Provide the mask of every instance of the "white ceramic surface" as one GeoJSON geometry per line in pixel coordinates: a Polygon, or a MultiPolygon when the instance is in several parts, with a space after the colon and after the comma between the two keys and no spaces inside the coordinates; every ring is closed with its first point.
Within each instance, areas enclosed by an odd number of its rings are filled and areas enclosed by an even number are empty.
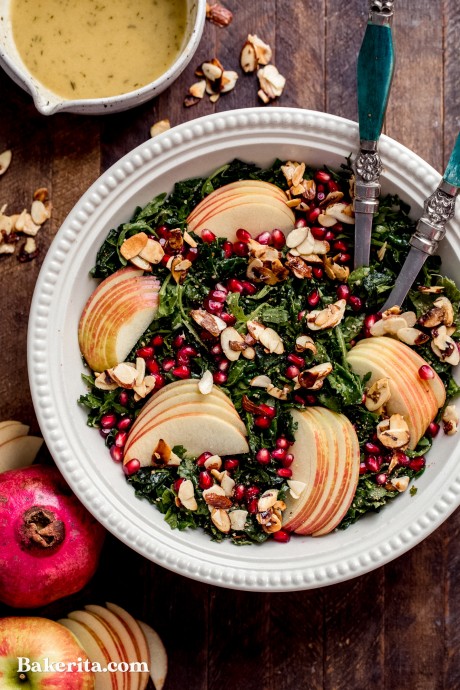
{"type": "MultiPolygon", "coordinates": [[[[226,587],[257,591],[283,591],[313,588],[343,581],[369,571],[402,554],[426,537],[460,504],[460,448],[456,438],[440,434],[428,457],[426,473],[415,482],[419,492],[413,497],[407,492],[377,515],[369,516],[350,528],[318,539],[295,537],[287,545],[272,542],[259,546],[237,547],[229,543],[216,544],[199,531],[172,531],[152,505],[135,498],[132,488],[124,481],[120,466],[113,463],[98,433],[85,425],[86,414],[75,402],[84,389],[80,376],[82,369],[77,339],[77,323],[84,304],[96,284],[87,275],[95,260],[96,251],[110,229],[129,219],[133,210],[161,192],[170,191],[176,180],[204,175],[235,157],[267,166],[276,157],[338,167],[359,143],[356,123],[321,113],[284,108],[256,108],[211,115],[177,127],[139,146],[107,171],[79,201],[61,227],[45,259],[34,294],[29,327],[29,373],[35,407],[45,440],[60,470],[83,503],[113,534],[149,559],[185,576],[226,587]]],[[[383,192],[397,192],[412,205],[412,213],[419,216],[424,198],[436,187],[441,175],[412,152],[388,137],[381,137],[381,152],[384,165],[383,192]]],[[[442,248],[446,273],[459,276],[460,248],[459,215],[458,211],[442,248]]]]}
{"type": "Polygon", "coordinates": [[[148,101],[162,92],[181,74],[196,52],[203,32],[206,14],[206,0],[187,0],[188,14],[186,33],[180,55],[173,65],[162,75],[154,81],[139,89],[117,96],[103,98],[72,100],[64,99],[49,90],[32,76],[20,57],[13,38],[10,17],[10,0],[0,0],[0,66],[18,85],[31,94],[38,111],[46,116],[59,112],[67,112],[91,115],[113,113],[127,110],[148,101]]]}

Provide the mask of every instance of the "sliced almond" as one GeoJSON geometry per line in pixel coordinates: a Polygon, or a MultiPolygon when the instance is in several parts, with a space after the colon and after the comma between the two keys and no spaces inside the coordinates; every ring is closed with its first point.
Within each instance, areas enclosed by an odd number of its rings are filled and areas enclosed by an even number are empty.
{"type": "Polygon", "coordinates": [[[259,89],[257,93],[257,94],[259,98],[264,104],[268,104],[270,101],[270,99],[263,89],[259,89]]]}
{"type": "Polygon", "coordinates": [[[44,203],[48,201],[49,197],[49,193],[47,188],[43,187],[36,189],[33,194],[33,200],[39,200],[43,202],[44,203]]]}
{"type": "Polygon", "coordinates": [[[194,494],[194,489],[192,481],[186,478],[180,485],[178,491],[178,497],[182,505],[187,509],[193,511],[197,510],[198,506],[194,494]]]}
{"type": "Polygon", "coordinates": [[[287,385],[281,389],[271,384],[271,385],[267,386],[266,390],[269,395],[277,399],[283,400],[287,400],[290,392],[291,392],[291,387],[287,385]]]}
{"type": "Polygon", "coordinates": [[[204,395],[211,393],[214,384],[212,372],[210,370],[206,370],[198,383],[198,388],[200,392],[204,395]]]}
{"type": "Polygon", "coordinates": [[[189,88],[189,94],[193,97],[200,99],[204,97],[206,90],[206,81],[207,80],[203,79],[193,84],[189,88]]]}
{"type": "Polygon", "coordinates": [[[150,263],[144,259],[139,255],[140,256],[134,256],[134,257],[130,259],[130,263],[136,267],[144,271],[150,272],[152,271],[152,267],[150,263]]]}
{"type": "Polygon", "coordinates": [[[238,78],[238,74],[234,71],[228,70],[224,70],[221,81],[221,86],[220,93],[226,93],[232,90],[235,86],[238,78]]]}
{"type": "Polygon", "coordinates": [[[256,35],[249,34],[247,39],[254,47],[258,64],[263,65],[268,65],[272,58],[272,51],[269,45],[266,43],[256,35]]]}
{"type": "Polygon", "coordinates": [[[165,253],[160,243],[156,240],[152,238],[148,238],[147,242],[143,248],[139,253],[140,257],[151,264],[159,264],[165,253]]]}
{"type": "Polygon", "coordinates": [[[218,508],[214,508],[211,513],[211,519],[216,528],[223,533],[227,533],[230,532],[231,526],[230,519],[228,514],[225,509],[218,508]]]}
{"type": "Polygon", "coordinates": [[[231,528],[236,531],[243,531],[245,528],[246,521],[248,514],[247,510],[238,509],[229,512],[228,515],[230,520],[231,528]]]}
{"type": "Polygon", "coordinates": [[[381,444],[387,448],[400,449],[407,447],[410,441],[410,434],[408,426],[403,416],[399,414],[394,414],[388,419],[382,420],[377,426],[377,436],[381,444]]]}
{"type": "Polygon", "coordinates": [[[309,390],[318,390],[323,386],[325,378],[332,372],[333,366],[330,362],[326,362],[314,366],[309,369],[303,371],[297,376],[298,386],[309,390]]]}
{"type": "Polygon", "coordinates": [[[337,221],[336,218],[331,215],[326,215],[325,213],[321,213],[318,217],[318,223],[323,227],[329,228],[335,225],[337,221]]]}
{"type": "Polygon", "coordinates": [[[262,494],[258,500],[257,509],[258,507],[258,512],[263,512],[273,507],[276,502],[278,497],[278,493],[279,493],[277,489],[268,489],[262,494]]]}
{"type": "Polygon", "coordinates": [[[325,215],[335,218],[336,221],[347,224],[354,224],[355,220],[353,214],[352,205],[342,202],[337,202],[339,203],[334,203],[326,207],[325,211],[325,215]]]}
{"type": "Polygon", "coordinates": [[[448,405],[445,409],[442,416],[443,429],[445,434],[449,435],[453,435],[457,433],[458,428],[459,416],[455,406],[453,405],[448,405]]]}
{"type": "Polygon", "coordinates": [[[242,355],[245,359],[252,360],[256,357],[256,352],[254,348],[250,346],[243,350],[242,355]]]}
{"type": "Polygon", "coordinates": [[[295,501],[299,498],[306,487],[306,483],[300,481],[294,480],[286,480],[290,490],[290,494],[295,501]]]}
{"type": "Polygon", "coordinates": [[[136,366],[137,376],[135,380],[135,384],[136,386],[140,386],[143,381],[145,377],[146,370],[146,366],[145,359],[140,357],[136,357],[136,366]]]}
{"type": "Polygon", "coordinates": [[[33,222],[37,225],[42,225],[50,216],[50,212],[43,202],[39,200],[33,200],[31,207],[31,217],[33,222]]]}
{"type": "Polygon", "coordinates": [[[278,333],[274,329],[270,328],[266,328],[261,331],[259,339],[260,343],[270,352],[268,353],[283,354],[284,352],[284,345],[282,340],[278,333]]]}
{"type": "Polygon", "coordinates": [[[295,350],[298,352],[303,352],[307,350],[311,351],[314,356],[317,352],[317,348],[313,340],[310,336],[306,335],[301,335],[296,338],[295,350]]]}
{"type": "Polygon", "coordinates": [[[223,471],[220,482],[223,489],[225,493],[226,497],[230,497],[233,495],[234,489],[236,483],[227,471],[223,471]]]}
{"type": "Polygon", "coordinates": [[[22,209],[24,210],[17,216],[14,227],[18,232],[22,232],[24,230],[25,222],[26,224],[27,211],[26,209],[22,209]]]}
{"type": "Polygon", "coordinates": [[[305,227],[296,228],[289,233],[286,238],[286,246],[291,249],[297,247],[305,241],[311,234],[310,229],[305,227]]]}
{"type": "Polygon", "coordinates": [[[330,304],[323,310],[315,310],[306,315],[307,326],[312,330],[321,330],[337,326],[343,318],[346,306],[346,300],[341,299],[334,303],[330,304]]]}
{"type": "Polygon", "coordinates": [[[286,81],[285,77],[279,73],[278,69],[272,64],[267,64],[266,66],[259,69],[257,74],[261,88],[270,99],[274,99],[282,95],[286,81]]]}
{"type": "Polygon", "coordinates": [[[108,390],[106,391],[114,390],[118,387],[118,383],[117,383],[105,372],[101,372],[103,373],[98,374],[95,380],[95,387],[101,390],[108,390]]]}
{"type": "Polygon", "coordinates": [[[150,128],[150,137],[152,138],[164,132],[170,130],[171,126],[169,119],[163,119],[154,123],[150,128]]]}
{"type": "Polygon", "coordinates": [[[148,239],[149,239],[145,232],[140,232],[126,239],[122,244],[120,248],[120,253],[126,260],[130,260],[135,257],[139,255],[142,250],[146,247],[148,239]]]}
{"type": "Polygon", "coordinates": [[[124,388],[132,388],[135,384],[138,375],[138,371],[135,366],[130,363],[121,363],[112,368],[107,370],[108,376],[120,386],[124,388]]]}
{"type": "Polygon", "coordinates": [[[271,379],[266,375],[259,375],[255,377],[250,381],[250,386],[254,387],[267,388],[267,387],[272,385],[271,379]]]}
{"type": "Polygon", "coordinates": [[[384,377],[374,382],[366,393],[365,406],[369,411],[373,412],[379,409],[388,402],[391,396],[390,380],[384,377]]]}
{"type": "Polygon", "coordinates": [[[236,361],[240,357],[241,353],[247,346],[243,338],[234,327],[227,327],[220,333],[220,341],[223,352],[230,361],[236,361]],[[239,343],[243,346],[242,349],[237,349],[232,347],[232,343],[239,343]]]}
{"type": "Polygon", "coordinates": [[[409,485],[410,479],[408,476],[400,476],[402,477],[397,477],[390,479],[390,482],[395,488],[398,492],[402,492],[406,491],[409,485]]]}
{"type": "Polygon", "coordinates": [[[192,236],[186,231],[184,231],[183,235],[183,239],[190,247],[195,248],[199,245],[198,244],[192,236]]]}
{"type": "Polygon", "coordinates": [[[22,229],[22,232],[26,235],[30,236],[35,237],[39,231],[41,226],[36,224],[29,213],[26,213],[24,217],[24,221],[22,229]]]}
{"type": "Polygon", "coordinates": [[[409,327],[399,329],[396,334],[398,339],[399,340],[410,346],[418,346],[423,344],[429,340],[429,336],[418,329],[409,327]]]}
{"type": "Polygon", "coordinates": [[[12,158],[12,151],[8,149],[8,150],[3,151],[0,155],[0,175],[3,175],[6,171],[10,165],[12,158]]]}
{"type": "Polygon", "coordinates": [[[202,309],[197,309],[190,312],[191,316],[198,325],[205,329],[215,337],[218,337],[223,330],[227,328],[227,324],[219,317],[211,314],[202,309]]]}
{"type": "Polygon", "coordinates": [[[257,69],[258,63],[255,49],[252,43],[248,41],[246,41],[241,51],[240,58],[240,64],[243,72],[248,73],[252,73],[257,69]]]}
{"type": "Polygon", "coordinates": [[[1,243],[0,244],[0,254],[13,254],[15,250],[15,245],[9,243],[3,242],[1,243]]]}
{"type": "Polygon", "coordinates": [[[219,80],[222,76],[223,72],[223,69],[212,62],[205,62],[201,64],[201,68],[205,77],[212,82],[219,80]]]}
{"type": "Polygon", "coordinates": [[[439,294],[443,292],[444,290],[444,286],[419,286],[418,285],[417,290],[423,294],[439,294]]]}
{"type": "Polygon", "coordinates": [[[460,363],[460,352],[456,342],[448,335],[446,326],[442,325],[432,331],[434,337],[430,344],[433,351],[440,360],[455,366],[460,363]]]}

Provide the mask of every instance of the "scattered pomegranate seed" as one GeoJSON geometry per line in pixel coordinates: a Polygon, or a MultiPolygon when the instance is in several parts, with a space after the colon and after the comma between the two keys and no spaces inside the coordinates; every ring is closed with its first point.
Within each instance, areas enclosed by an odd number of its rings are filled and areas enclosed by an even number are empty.
{"type": "Polygon", "coordinates": [[[431,422],[428,427],[427,432],[433,439],[439,433],[440,427],[436,422],[431,422]]]}
{"type": "Polygon", "coordinates": [[[330,242],[334,240],[335,238],[335,237],[334,233],[330,230],[328,230],[324,238],[327,242],[330,242]]]}
{"type": "Polygon", "coordinates": [[[220,315],[223,309],[223,304],[219,301],[212,300],[208,297],[204,299],[203,305],[206,311],[211,314],[220,315]]]}
{"type": "Polygon", "coordinates": [[[342,240],[336,240],[333,244],[333,248],[335,251],[342,252],[348,252],[349,247],[347,243],[342,240]]]}
{"type": "Polygon", "coordinates": [[[292,477],[292,471],[291,469],[286,467],[282,467],[277,470],[277,475],[283,478],[289,479],[288,478],[292,477]]]}
{"type": "Polygon", "coordinates": [[[113,445],[110,449],[110,454],[113,461],[117,463],[121,463],[123,459],[123,450],[122,448],[115,445],[113,445]]]}
{"type": "Polygon", "coordinates": [[[156,232],[161,238],[168,239],[170,234],[168,229],[167,226],[163,225],[161,226],[159,226],[156,230],[156,232]]]}
{"type": "Polygon", "coordinates": [[[229,458],[225,460],[224,465],[225,470],[230,471],[228,472],[233,471],[238,468],[239,464],[239,460],[235,458],[229,458]]]}
{"type": "Polygon", "coordinates": [[[181,485],[185,480],[184,478],[179,478],[174,482],[173,487],[173,489],[177,494],[181,485]]]}
{"type": "Polygon", "coordinates": [[[332,180],[330,174],[325,171],[321,170],[317,170],[314,175],[315,180],[320,183],[328,183],[332,180]]]}
{"type": "Polygon", "coordinates": [[[324,192],[317,192],[316,197],[317,201],[320,203],[324,200],[326,195],[325,194],[324,192]]]}
{"type": "Polygon", "coordinates": [[[181,379],[185,379],[190,378],[191,371],[189,366],[184,365],[179,365],[181,366],[177,366],[173,369],[172,370],[172,374],[177,378],[181,379]]]}
{"type": "Polygon", "coordinates": [[[179,348],[183,346],[185,342],[185,337],[183,333],[175,336],[172,343],[174,348],[178,349],[179,348]]]}
{"type": "Polygon", "coordinates": [[[246,497],[249,499],[256,497],[260,494],[260,489],[256,486],[251,486],[246,489],[246,497]]]}
{"type": "Polygon", "coordinates": [[[251,498],[247,503],[247,509],[250,514],[256,514],[258,511],[258,499],[256,498],[251,498]]]}
{"type": "Polygon", "coordinates": [[[162,366],[163,370],[167,372],[174,368],[176,364],[175,359],[173,358],[164,358],[162,362],[162,366]]]}
{"type": "Polygon", "coordinates": [[[264,245],[270,245],[272,242],[272,235],[270,232],[266,231],[261,233],[256,237],[256,241],[264,245]]]}
{"type": "Polygon", "coordinates": [[[322,268],[320,267],[314,267],[312,268],[313,276],[317,279],[322,279],[324,274],[324,272],[322,268]]]}
{"type": "Polygon", "coordinates": [[[217,301],[215,302],[225,303],[227,296],[228,292],[222,290],[216,289],[212,290],[211,290],[208,296],[210,300],[217,301]]]}
{"type": "Polygon", "coordinates": [[[157,361],[153,359],[150,359],[146,361],[146,367],[148,370],[150,374],[155,374],[159,373],[160,370],[159,365],[157,361]]]}
{"type": "Polygon", "coordinates": [[[294,460],[294,455],[290,453],[285,456],[285,457],[281,462],[281,463],[283,466],[283,467],[287,468],[291,466],[294,460]]]}
{"type": "Polygon", "coordinates": [[[154,375],[155,377],[155,389],[156,391],[163,387],[165,385],[166,381],[163,375],[159,373],[154,375]]]}
{"type": "Polygon", "coordinates": [[[236,318],[234,315],[227,312],[222,312],[220,316],[220,318],[229,326],[233,326],[236,322],[236,318]]]}
{"type": "Polygon", "coordinates": [[[119,395],[118,397],[118,401],[120,405],[125,406],[127,405],[129,401],[129,397],[127,392],[126,391],[122,391],[119,395]]]}
{"type": "Polygon", "coordinates": [[[184,258],[190,261],[193,263],[195,262],[199,255],[199,248],[197,247],[190,247],[187,251],[184,258]]]}
{"type": "Polygon", "coordinates": [[[300,373],[300,369],[296,366],[292,364],[292,365],[288,366],[285,371],[285,376],[291,380],[296,378],[300,373]]]}
{"type": "Polygon", "coordinates": [[[305,227],[307,226],[307,222],[306,218],[302,218],[304,217],[297,219],[295,223],[295,228],[300,228],[305,227]]]}
{"type": "Polygon", "coordinates": [[[282,543],[287,543],[289,542],[291,537],[290,533],[287,530],[281,529],[276,532],[272,534],[272,538],[277,542],[282,543]]]}
{"type": "Polygon", "coordinates": [[[271,456],[274,460],[281,461],[285,458],[287,453],[285,448],[276,448],[271,452],[271,456]]]}
{"type": "Polygon", "coordinates": [[[206,243],[210,243],[215,242],[216,238],[215,234],[212,231],[205,229],[201,232],[201,237],[202,241],[206,243]]]}
{"type": "Polygon", "coordinates": [[[305,359],[300,356],[294,353],[290,353],[287,357],[287,360],[291,363],[300,368],[304,367],[305,365],[305,359]]]}
{"type": "Polygon", "coordinates": [[[343,227],[342,223],[338,222],[330,229],[334,232],[334,233],[339,234],[343,232],[343,227]]]}
{"type": "Polygon", "coordinates": [[[366,316],[364,320],[364,325],[365,327],[370,329],[377,321],[381,319],[381,315],[379,314],[373,314],[366,316]]]}
{"type": "Polygon", "coordinates": [[[338,299],[343,299],[347,300],[350,296],[350,289],[347,284],[342,284],[338,286],[336,290],[336,294],[338,299]]]}
{"type": "Polygon", "coordinates": [[[228,372],[228,371],[230,367],[230,361],[226,357],[222,357],[217,363],[218,370],[221,372],[228,372]]]}
{"type": "Polygon", "coordinates": [[[220,344],[221,343],[217,343],[210,348],[210,353],[214,356],[218,356],[222,354],[222,348],[220,344]]]}
{"type": "Polygon", "coordinates": [[[320,183],[319,182],[316,186],[316,191],[319,192],[323,192],[325,191],[325,187],[324,184],[320,183]]]}
{"type": "Polygon", "coordinates": [[[401,451],[397,451],[393,454],[397,457],[398,464],[402,466],[408,466],[410,463],[410,459],[406,454],[401,451]]]}
{"type": "Polygon", "coordinates": [[[311,232],[314,238],[320,240],[324,240],[325,236],[327,232],[327,229],[323,227],[313,227],[312,229],[311,227],[311,232]]]}
{"type": "Polygon", "coordinates": [[[244,280],[242,282],[244,289],[244,294],[249,295],[254,295],[257,291],[257,287],[253,284],[248,281],[244,280]]]}
{"type": "Polygon", "coordinates": [[[140,462],[138,459],[133,459],[123,466],[123,470],[126,475],[130,476],[136,473],[140,468],[141,467],[140,462]]]}
{"type": "Polygon", "coordinates": [[[306,310],[303,310],[299,312],[297,316],[297,319],[299,322],[303,320],[306,314],[306,310]]]}
{"type": "Polygon", "coordinates": [[[277,437],[275,444],[276,448],[288,449],[291,444],[284,436],[282,436],[278,438],[277,437]]]}
{"type": "Polygon", "coordinates": [[[266,448],[262,448],[260,449],[259,449],[256,455],[256,459],[259,464],[263,465],[267,465],[270,463],[271,459],[270,451],[266,448]]]}
{"type": "Polygon", "coordinates": [[[264,413],[266,415],[271,419],[273,419],[276,414],[276,408],[273,406],[268,405],[264,403],[259,403],[259,407],[264,413]]]}
{"type": "Polygon", "coordinates": [[[248,255],[249,251],[248,245],[243,242],[239,241],[234,243],[233,244],[233,248],[234,254],[235,254],[240,257],[244,257],[248,255]]]}
{"type": "Polygon", "coordinates": [[[245,486],[242,484],[238,484],[240,485],[236,485],[234,489],[233,496],[236,502],[240,502],[244,500],[246,491],[245,486]]]}
{"type": "Polygon", "coordinates": [[[363,303],[360,297],[353,295],[351,295],[348,300],[348,302],[351,307],[353,311],[357,312],[361,310],[363,306],[363,303]]]}
{"type": "Polygon", "coordinates": [[[410,460],[409,464],[409,468],[415,471],[416,472],[418,472],[425,467],[426,462],[424,458],[425,457],[417,457],[410,460]]]}
{"type": "Polygon", "coordinates": [[[136,352],[136,356],[145,359],[149,359],[153,357],[154,353],[154,348],[150,346],[144,346],[146,347],[139,348],[136,352]]]}
{"type": "Polygon", "coordinates": [[[164,342],[164,338],[162,335],[158,334],[154,336],[151,342],[154,347],[157,348],[163,346],[164,342]]]}
{"type": "Polygon", "coordinates": [[[105,414],[101,417],[100,424],[103,429],[110,429],[114,428],[117,424],[117,418],[115,414],[111,413],[106,413],[108,414],[105,414]]]}
{"type": "Polygon", "coordinates": [[[213,453],[209,452],[210,451],[205,451],[197,458],[196,463],[197,466],[203,466],[208,458],[212,457],[213,453]]]}
{"type": "Polygon", "coordinates": [[[308,304],[312,307],[316,307],[319,303],[320,299],[319,291],[315,289],[315,290],[311,291],[309,295],[307,296],[307,300],[308,304]]]}
{"type": "Polygon", "coordinates": [[[337,258],[336,261],[340,264],[344,264],[349,263],[352,259],[351,255],[348,253],[340,253],[337,258]]]}
{"type": "Polygon", "coordinates": [[[247,244],[252,238],[251,234],[246,230],[241,228],[236,231],[236,236],[239,241],[247,244]]]}
{"type": "Polygon", "coordinates": [[[382,461],[382,457],[380,456],[370,455],[365,460],[368,470],[372,472],[379,472],[382,461]]]}
{"type": "Polygon", "coordinates": [[[208,489],[212,487],[214,483],[213,479],[211,475],[207,470],[204,470],[199,473],[199,476],[198,480],[200,488],[204,490],[208,489]]]}
{"type": "Polygon", "coordinates": [[[124,448],[125,445],[128,437],[128,433],[125,431],[118,431],[118,432],[115,436],[114,441],[114,445],[119,448],[124,448]]]}
{"type": "Polygon", "coordinates": [[[306,402],[304,398],[301,394],[296,394],[298,393],[294,394],[294,398],[293,398],[295,403],[301,405],[306,405],[306,402]]]}
{"type": "Polygon", "coordinates": [[[380,473],[375,477],[375,481],[378,485],[382,485],[386,484],[387,480],[387,475],[384,473],[380,473]]]}
{"type": "Polygon", "coordinates": [[[423,380],[428,380],[433,379],[435,375],[433,369],[428,365],[423,365],[419,368],[418,373],[419,377],[423,380]]]}
{"type": "Polygon", "coordinates": [[[130,417],[126,416],[122,418],[121,418],[117,425],[117,429],[120,431],[127,431],[130,427],[132,423],[132,419],[130,417]]]}
{"type": "Polygon", "coordinates": [[[310,405],[314,405],[317,403],[317,399],[315,395],[313,394],[307,394],[305,397],[305,399],[306,403],[310,405]]]}
{"type": "Polygon", "coordinates": [[[230,292],[234,292],[243,293],[244,291],[244,286],[242,281],[235,278],[230,278],[227,282],[227,287],[230,292]]]}
{"type": "Polygon", "coordinates": [[[369,455],[379,455],[380,451],[380,450],[379,446],[371,442],[366,442],[364,446],[364,452],[369,455]]]}
{"type": "Polygon", "coordinates": [[[265,415],[259,415],[254,418],[254,424],[259,428],[263,429],[267,429],[269,428],[271,424],[271,418],[265,415]]]}
{"type": "Polygon", "coordinates": [[[308,222],[313,225],[316,221],[321,212],[322,211],[318,208],[313,208],[309,213],[308,218],[308,222]]]}
{"type": "Polygon", "coordinates": [[[339,190],[339,186],[338,185],[335,181],[331,179],[328,183],[328,188],[329,192],[334,192],[339,190]]]}
{"type": "Polygon", "coordinates": [[[364,462],[360,462],[359,470],[359,474],[362,475],[366,473],[367,473],[368,469],[366,463],[364,462]]]}
{"type": "Polygon", "coordinates": [[[230,241],[225,241],[222,246],[223,252],[224,252],[225,258],[231,258],[233,254],[233,245],[230,241]]]}
{"type": "Polygon", "coordinates": [[[228,379],[228,375],[222,371],[218,371],[213,373],[213,379],[214,383],[218,385],[222,385],[226,383],[228,379]]]}
{"type": "Polygon", "coordinates": [[[100,428],[99,431],[100,436],[104,439],[106,439],[111,432],[111,429],[108,429],[100,428]]]}

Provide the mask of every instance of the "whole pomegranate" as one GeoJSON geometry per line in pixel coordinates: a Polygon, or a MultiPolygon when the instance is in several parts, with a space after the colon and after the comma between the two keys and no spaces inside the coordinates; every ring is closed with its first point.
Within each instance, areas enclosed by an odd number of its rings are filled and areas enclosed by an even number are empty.
{"type": "Polygon", "coordinates": [[[65,481],[56,468],[42,465],[34,465],[23,469],[8,471],[0,474],[0,601],[13,607],[32,608],[42,606],[78,591],[88,582],[95,572],[106,531],[91,515],[73,494],[65,481]]]}

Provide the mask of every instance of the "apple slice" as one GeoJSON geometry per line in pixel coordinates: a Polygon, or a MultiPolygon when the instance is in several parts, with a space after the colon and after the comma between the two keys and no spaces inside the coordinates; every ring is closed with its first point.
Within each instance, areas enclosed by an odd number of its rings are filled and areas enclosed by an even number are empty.
{"type": "MultiPolygon", "coordinates": [[[[126,610],[119,606],[110,602],[106,602],[107,609],[119,618],[125,626],[130,636],[136,650],[137,657],[139,661],[146,661],[149,668],[150,668],[150,654],[146,638],[138,623],[126,610]]],[[[149,676],[149,672],[141,673],[141,680],[140,689],[145,690],[148,683],[149,676]]]]}
{"type": "Polygon", "coordinates": [[[192,223],[188,226],[189,232],[194,232],[201,236],[201,232],[205,229],[209,230],[219,237],[225,238],[232,242],[237,241],[236,233],[238,229],[243,227],[254,237],[267,230],[279,229],[286,234],[293,229],[295,220],[294,213],[291,217],[281,209],[262,202],[242,205],[235,202],[233,206],[226,208],[220,212],[216,211],[213,216],[208,218],[201,224],[192,223]]]}
{"type": "Polygon", "coordinates": [[[15,438],[27,435],[29,431],[29,427],[18,422],[14,422],[4,426],[0,428],[0,446],[15,438]]]}
{"type": "Polygon", "coordinates": [[[125,451],[124,464],[135,458],[139,460],[141,466],[147,466],[151,464],[152,454],[161,438],[171,447],[182,445],[192,455],[197,456],[206,451],[223,456],[244,454],[248,452],[249,448],[245,437],[234,425],[214,415],[209,414],[189,413],[167,418],[152,427],[145,430],[125,451]]]}
{"type": "Polygon", "coordinates": [[[168,668],[168,662],[166,650],[160,637],[150,626],[140,621],[137,621],[146,638],[150,653],[150,676],[155,687],[155,690],[162,690],[165,682],[168,668]]]}
{"type": "Polygon", "coordinates": [[[43,443],[43,439],[38,437],[30,436],[19,436],[5,443],[0,446],[0,472],[26,467],[32,464],[39,450],[43,443]]]}
{"type": "Polygon", "coordinates": [[[226,196],[214,202],[212,206],[202,209],[198,214],[196,212],[187,219],[188,227],[192,226],[205,227],[208,220],[228,209],[236,207],[247,209],[248,205],[261,204],[266,205],[279,212],[285,213],[290,220],[292,212],[286,204],[286,200],[281,200],[268,195],[258,193],[250,194],[239,194],[232,196],[226,196]]]}
{"type": "Polygon", "coordinates": [[[269,189],[259,186],[249,186],[245,185],[238,188],[229,189],[221,188],[217,190],[207,197],[195,207],[188,217],[188,222],[195,220],[204,213],[208,213],[212,209],[225,202],[238,196],[241,201],[246,200],[248,196],[256,194],[260,196],[266,196],[286,204],[288,199],[285,193],[277,187],[273,187],[278,191],[275,194],[269,189]]]}
{"type": "MultiPolygon", "coordinates": [[[[102,644],[85,626],[78,621],[66,618],[59,620],[59,623],[70,630],[83,648],[90,661],[99,664],[101,668],[105,668],[112,660],[107,649],[102,644]]],[[[116,673],[104,672],[94,674],[95,681],[94,690],[121,690],[122,686],[118,682],[116,673]]]]}
{"type": "Polygon", "coordinates": [[[118,270],[102,281],[94,291],[85,306],[81,315],[79,328],[83,327],[88,317],[92,315],[93,312],[91,306],[93,300],[101,300],[104,294],[109,293],[121,282],[129,278],[143,276],[143,271],[132,266],[128,266],[118,270]]]}

